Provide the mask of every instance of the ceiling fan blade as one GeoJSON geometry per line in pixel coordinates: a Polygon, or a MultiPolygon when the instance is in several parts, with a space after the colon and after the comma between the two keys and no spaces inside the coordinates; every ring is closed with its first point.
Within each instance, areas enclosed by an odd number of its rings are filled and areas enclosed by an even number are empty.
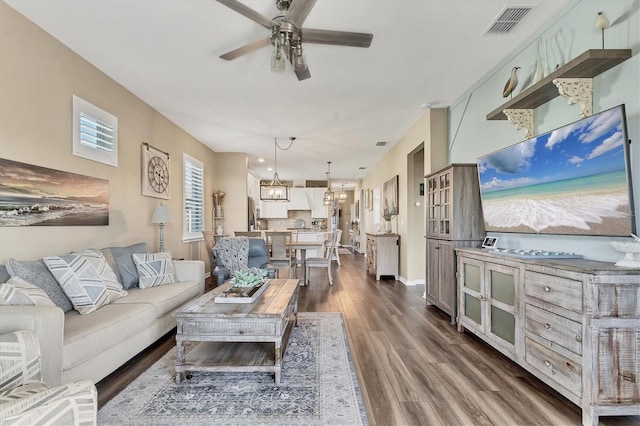
{"type": "Polygon", "coordinates": [[[311,10],[315,5],[317,0],[294,0],[285,15],[283,20],[293,25],[297,28],[301,28],[302,25],[306,19],[309,14],[311,10]]]}
{"type": "Polygon", "coordinates": [[[255,41],[228,52],[220,56],[220,58],[228,61],[233,60],[248,53],[250,53],[263,47],[270,45],[270,37],[266,37],[255,41]]]}
{"type": "Polygon", "coordinates": [[[236,0],[216,0],[220,3],[241,14],[266,28],[271,28],[271,26],[275,24],[272,20],[264,16],[252,9],[236,0]]]}
{"type": "Polygon", "coordinates": [[[374,34],[351,32],[314,29],[302,29],[302,37],[303,43],[309,43],[335,45],[357,47],[368,48],[370,45],[374,34]]]}
{"type": "Polygon", "coordinates": [[[298,81],[302,81],[310,78],[311,76],[308,66],[303,70],[297,71],[294,68],[294,71],[297,77],[298,81]]]}

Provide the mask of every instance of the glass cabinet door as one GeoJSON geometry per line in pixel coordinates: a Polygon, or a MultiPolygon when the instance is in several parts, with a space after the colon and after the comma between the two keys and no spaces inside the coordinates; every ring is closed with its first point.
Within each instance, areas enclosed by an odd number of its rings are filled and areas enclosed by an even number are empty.
{"type": "Polygon", "coordinates": [[[483,319],[484,315],[483,298],[484,286],[483,281],[483,267],[481,263],[468,259],[462,259],[461,266],[462,282],[460,299],[460,314],[463,318],[473,322],[466,321],[465,325],[472,326],[476,325],[474,328],[482,329],[484,323],[483,319]]]}
{"type": "Polygon", "coordinates": [[[487,293],[487,300],[489,304],[489,315],[487,323],[488,328],[487,332],[505,341],[510,345],[515,345],[515,315],[516,285],[517,275],[514,269],[500,265],[493,265],[487,265],[486,273],[487,293]]]}

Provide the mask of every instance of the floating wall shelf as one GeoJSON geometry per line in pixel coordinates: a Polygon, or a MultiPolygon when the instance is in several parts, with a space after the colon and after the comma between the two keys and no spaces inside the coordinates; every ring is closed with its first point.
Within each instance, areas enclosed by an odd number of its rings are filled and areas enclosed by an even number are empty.
{"type": "Polygon", "coordinates": [[[563,66],[555,70],[545,78],[526,89],[487,115],[486,120],[508,120],[503,110],[532,110],[560,95],[558,87],[554,84],[554,80],[560,78],[592,78],[610,69],[631,57],[631,49],[592,49],[586,51],[563,66]]]}

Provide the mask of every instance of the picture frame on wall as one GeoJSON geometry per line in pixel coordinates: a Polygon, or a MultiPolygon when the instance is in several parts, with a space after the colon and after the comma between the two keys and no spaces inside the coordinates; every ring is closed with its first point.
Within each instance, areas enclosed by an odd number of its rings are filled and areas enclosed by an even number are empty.
{"type": "Polygon", "coordinates": [[[154,147],[145,142],[142,144],[141,159],[142,157],[141,177],[142,195],[162,199],[170,199],[170,158],[169,154],[154,147]]]}
{"type": "Polygon", "coordinates": [[[383,207],[383,214],[388,215],[399,215],[399,199],[398,195],[399,177],[400,176],[396,175],[385,182],[383,186],[383,193],[382,197],[383,207]]]}
{"type": "Polygon", "coordinates": [[[0,158],[0,187],[4,188],[2,197],[0,197],[0,226],[5,227],[40,226],[109,226],[109,181],[107,180],[33,165],[0,158]]]}

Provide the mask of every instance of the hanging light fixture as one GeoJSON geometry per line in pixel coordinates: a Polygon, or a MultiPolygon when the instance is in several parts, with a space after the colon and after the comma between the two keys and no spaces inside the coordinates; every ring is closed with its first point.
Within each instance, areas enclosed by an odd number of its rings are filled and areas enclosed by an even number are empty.
{"type": "Polygon", "coordinates": [[[335,198],[334,194],[331,190],[330,175],[330,168],[331,160],[326,163],[328,164],[327,179],[327,191],[324,192],[323,201],[323,205],[327,206],[332,204],[335,198]]]}
{"type": "MultiPolygon", "coordinates": [[[[260,199],[263,201],[279,201],[288,202],[290,198],[290,190],[288,186],[280,181],[277,171],[277,150],[278,146],[277,142],[277,138],[274,138],[274,177],[270,184],[260,184],[260,199]]],[[[290,145],[285,149],[289,149],[296,137],[290,137],[290,145]]]]}
{"type": "Polygon", "coordinates": [[[339,202],[339,203],[343,203],[347,201],[348,197],[347,193],[344,190],[344,184],[341,185],[342,189],[341,192],[339,192],[337,197],[339,202]]]}

